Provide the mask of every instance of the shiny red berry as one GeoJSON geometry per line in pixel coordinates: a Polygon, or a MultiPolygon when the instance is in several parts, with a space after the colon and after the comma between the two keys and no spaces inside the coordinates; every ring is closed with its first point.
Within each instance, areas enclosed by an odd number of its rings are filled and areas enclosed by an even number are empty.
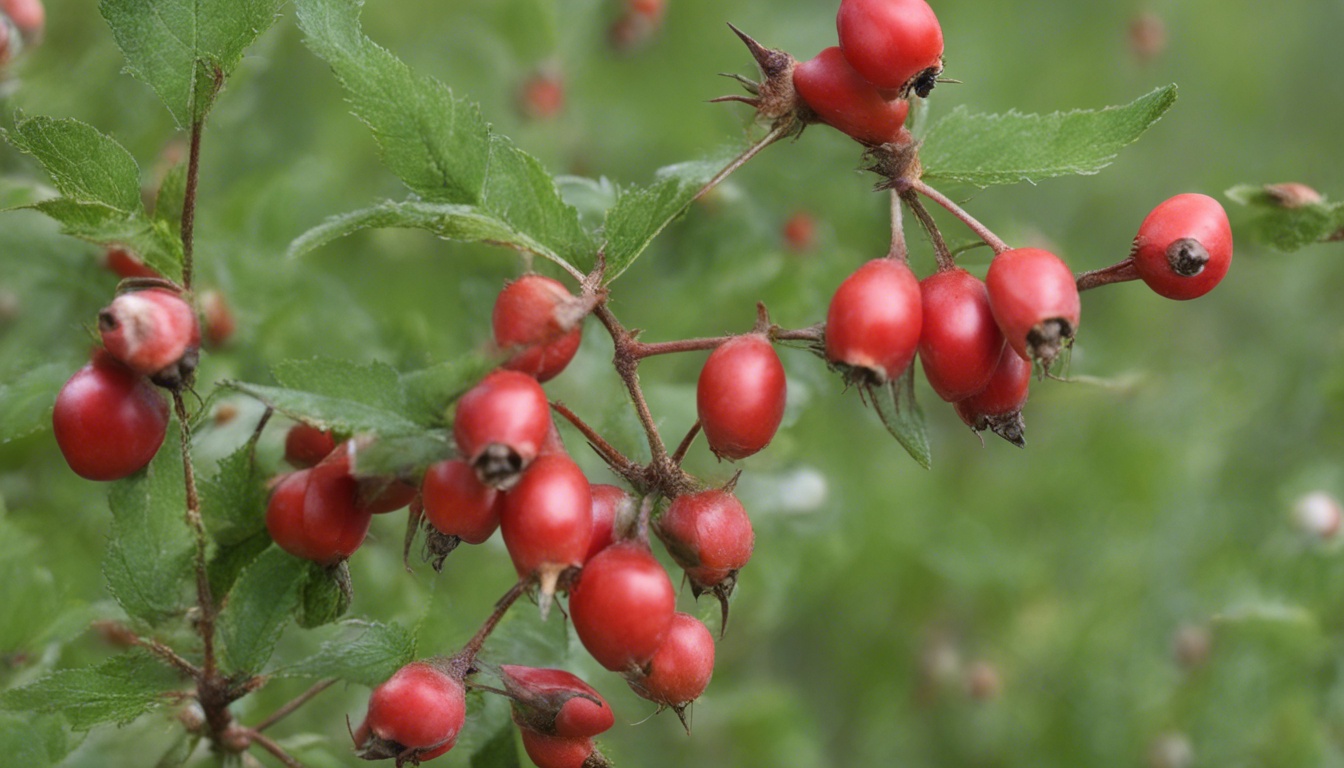
{"type": "Polygon", "coordinates": [[[581,317],[572,316],[576,300],[560,282],[538,274],[529,274],[507,284],[498,296],[493,310],[492,325],[496,346],[514,353],[504,367],[525,373],[543,382],[559,374],[575,356],[581,340],[581,317]]]}
{"type": "Polygon", "coordinates": [[[989,429],[1020,448],[1025,445],[1024,428],[1021,411],[1028,397],[1032,368],[1031,362],[1022,357],[1010,346],[1005,346],[990,381],[983,390],[955,403],[955,409],[963,421],[975,431],[979,432],[989,429]]]}
{"type": "Polygon", "coordinates": [[[735,337],[717,347],[709,356],[699,376],[697,390],[697,409],[702,428],[711,450],[721,459],[737,460],[759,452],[771,441],[783,418],[786,396],[786,381],[784,369],[771,343],[763,334],[749,334],[735,337]]]}
{"type": "Polygon", "coordinates": [[[1184,300],[1196,298],[1210,292],[1223,278],[1229,269],[1233,253],[1232,233],[1226,212],[1216,200],[1205,194],[1178,194],[1155,207],[1142,222],[1134,242],[1132,257],[1139,276],[1156,293],[1169,299],[1184,300]]]}
{"type": "Polygon", "coordinates": [[[899,378],[912,361],[921,335],[922,323],[922,307],[919,282],[905,262],[883,258],[868,262],[844,281],[835,292],[828,310],[825,338],[827,357],[830,362],[848,367],[862,382],[878,384],[899,378]]]}
{"type": "Polygon", "coordinates": [[[571,619],[581,641],[592,657],[609,670],[622,672],[642,667],[651,658],[666,636],[675,608],[675,590],[666,572],[644,543],[632,541],[614,543],[585,564],[576,586],[572,589],[569,603],[571,619]]]}
{"type": "Polygon", "coordinates": [[[923,316],[919,352],[925,374],[934,391],[945,401],[956,402],[984,389],[995,369],[1004,345],[1004,337],[994,320],[985,283],[964,269],[954,268],[937,272],[921,281],[923,316]]]}
{"type": "Polygon", "coordinates": [[[284,449],[284,458],[291,465],[299,469],[315,466],[335,450],[336,442],[331,432],[303,423],[297,423],[286,434],[284,449]]]}
{"type": "Polygon", "coordinates": [[[139,374],[147,376],[165,375],[174,376],[185,375],[195,368],[197,350],[200,343],[200,332],[195,313],[189,304],[175,291],[159,288],[123,293],[99,313],[98,324],[104,346],[111,355],[139,374]]]}
{"type": "Polygon", "coordinates": [[[413,662],[403,667],[373,691],[365,720],[355,734],[356,748],[360,757],[370,760],[396,758],[399,764],[408,761],[414,764],[442,754],[454,745],[465,722],[466,711],[465,690],[461,680],[427,662],[413,662]]]}
{"type": "Polygon", "coordinates": [[[608,768],[611,764],[595,746],[591,738],[584,737],[574,738],[566,738],[551,736],[526,728],[520,728],[523,745],[528,756],[538,768],[608,768]]]}
{"type": "Polygon", "coordinates": [[[664,543],[673,559],[684,568],[696,594],[735,580],[737,571],[748,563],[754,548],[754,534],[750,520],[743,506],[734,494],[722,489],[712,489],[677,496],[656,521],[653,530],[664,543]]]}
{"type": "Polygon", "coordinates": [[[793,84],[802,100],[816,115],[819,120],[865,144],[878,145],[897,141],[907,117],[909,105],[904,99],[889,100],[882,95],[875,86],[863,79],[850,65],[836,46],[824,50],[811,60],[797,65],[793,72],[793,84]]]}
{"type": "Polygon", "coordinates": [[[45,9],[41,0],[0,0],[0,10],[11,19],[30,44],[41,35],[45,21],[45,9]]]}
{"type": "Polygon", "coordinates": [[[590,488],[592,499],[592,512],[593,530],[585,562],[613,543],[617,521],[623,515],[633,514],[634,499],[624,489],[608,484],[593,484],[590,488]]]}
{"type": "Polygon", "coordinates": [[[648,664],[646,672],[627,674],[627,682],[635,693],[646,699],[677,710],[679,714],[705,691],[712,676],[715,657],[715,647],[712,635],[703,623],[694,617],[683,613],[675,613],[666,638],[648,664]]]}
{"type": "Polygon", "coordinates": [[[499,526],[499,492],[481,483],[467,462],[455,459],[439,462],[429,467],[422,482],[421,491],[425,515],[437,531],[470,544],[480,544],[487,540],[499,526]]]}
{"type": "Polygon", "coordinates": [[[504,490],[516,483],[522,472],[538,455],[547,440],[551,425],[549,406],[545,393],[534,377],[519,372],[504,370],[490,374],[475,387],[462,396],[457,406],[454,424],[454,437],[460,453],[473,467],[484,484],[504,490]]]}
{"type": "Polygon", "coordinates": [[[141,470],[151,462],[165,438],[169,415],[167,402],[146,379],[132,371],[104,352],[98,351],[89,364],[77,371],[59,391],[52,415],[54,435],[66,462],[75,473],[87,479],[105,481],[121,479],[141,470]]]}
{"type": "Polygon", "coordinates": [[[847,61],[864,79],[879,88],[899,90],[903,95],[911,93],[927,97],[941,71],[944,44],[940,24],[934,12],[925,0],[842,0],[836,20],[840,46],[847,61]]]}
{"type": "Polygon", "coordinates": [[[577,464],[567,456],[556,454],[539,457],[529,466],[516,486],[504,494],[500,509],[501,533],[519,577],[535,576],[539,579],[542,594],[548,596],[554,593],[559,575],[568,568],[582,565],[587,554],[592,532],[592,499],[589,482],[577,464]]]}
{"type": "Polygon", "coordinates": [[[1066,264],[1051,252],[1035,248],[1020,248],[997,254],[991,262],[986,281],[993,314],[1009,345],[1021,356],[1039,362],[1048,369],[1064,347],[1071,344],[1078,327],[1080,314],[1080,300],[1074,276],[1066,264]]]}
{"type": "Polygon", "coordinates": [[[611,728],[614,723],[614,714],[604,698],[594,689],[577,676],[559,669],[546,669],[502,664],[499,675],[510,696],[514,721],[522,727],[550,735],[570,738],[595,736],[611,728]]]}
{"type": "Polygon", "coordinates": [[[326,566],[332,566],[351,556],[363,542],[371,521],[371,514],[356,505],[357,483],[349,474],[332,465],[319,465],[311,469],[300,470],[285,477],[273,490],[267,507],[266,520],[267,529],[276,544],[294,556],[326,566]]]}

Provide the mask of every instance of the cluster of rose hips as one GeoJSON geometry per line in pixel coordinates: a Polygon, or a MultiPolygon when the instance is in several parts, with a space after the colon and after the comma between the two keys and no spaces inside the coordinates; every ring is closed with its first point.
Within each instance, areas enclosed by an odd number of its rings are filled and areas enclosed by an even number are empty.
{"type": "Polygon", "coordinates": [[[1011,248],[950,201],[919,181],[918,145],[905,126],[911,98],[928,96],[943,72],[943,38],[938,19],[925,0],[841,0],[836,21],[839,43],[801,64],[782,51],[767,49],[739,32],[757,60],[764,79],[759,83],[740,78],[753,97],[729,96],[721,100],[747,102],[779,129],[795,131],[815,122],[829,125],[864,145],[873,170],[886,178],[879,188],[891,190],[919,215],[938,251],[938,271],[920,281],[909,267],[902,237],[887,256],[866,263],[840,285],[830,302],[824,334],[826,358],[853,383],[865,387],[881,385],[903,376],[918,352],[929,385],[977,432],[990,429],[1017,445],[1024,445],[1021,414],[1035,363],[1047,375],[1062,351],[1071,345],[1080,320],[1080,291],[1123,280],[1141,279],[1164,298],[1191,299],[1208,292],[1225,276],[1232,257],[1232,237],[1226,213],[1214,199],[1200,194],[1180,194],[1158,205],[1141,224],[1129,257],[1110,267],[1076,276],[1057,255],[1039,248],[1011,248]],[[996,251],[984,281],[958,266],[919,202],[920,193],[935,199],[972,227],[996,251]]]}
{"type": "Polygon", "coordinates": [[[26,48],[30,48],[40,42],[45,24],[45,10],[41,0],[0,0],[0,69],[20,56],[26,48]]]}

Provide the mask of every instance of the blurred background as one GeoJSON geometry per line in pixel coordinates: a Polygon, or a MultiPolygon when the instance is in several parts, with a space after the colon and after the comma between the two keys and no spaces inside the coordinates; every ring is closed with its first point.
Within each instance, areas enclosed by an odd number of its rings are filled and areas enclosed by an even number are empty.
{"type": "MultiPolygon", "coordinates": [[[[1125,103],[1168,82],[1181,86],[1176,107],[1102,174],[985,190],[945,189],[1013,245],[1050,244],[1077,272],[1118,262],[1150,207],[1177,192],[1206,192],[1227,204],[1238,239],[1233,269],[1218,290],[1194,303],[1167,302],[1135,282],[1089,293],[1066,381],[1034,381],[1024,451],[989,435],[983,445],[921,381],[934,467],[921,470],[817,357],[786,349],[791,406],[771,448],[745,462],[739,490],[756,526],[756,555],[741,577],[710,691],[694,706],[691,736],[589,660],[576,641],[567,662],[613,702],[619,724],[600,741],[619,766],[1344,766],[1344,560],[1329,522],[1340,514],[1329,499],[1295,515],[1305,493],[1344,494],[1344,242],[1281,255],[1244,237],[1247,212],[1221,195],[1235,183],[1303,182],[1332,197],[1343,197],[1344,3],[1332,0],[1115,2],[938,0],[949,78],[930,98],[930,120],[963,103],[979,111],[1047,112],[1125,103]]],[[[322,62],[307,52],[288,8],[230,81],[205,133],[197,231],[199,284],[223,291],[239,322],[229,347],[206,358],[200,376],[271,383],[270,364],[323,355],[414,370],[486,344],[494,294],[524,267],[511,253],[395,230],[361,233],[291,263],[282,257],[289,241],[328,216],[405,195],[322,62]]],[[[719,72],[756,73],[726,21],[802,60],[835,43],[834,1],[669,0],[662,29],[624,52],[609,44],[616,0],[367,0],[365,30],[420,72],[441,79],[552,171],[644,184],[660,166],[718,154],[745,141],[751,115],[742,105],[705,103],[738,87],[719,72]],[[544,118],[520,110],[520,88],[540,70],[563,82],[563,105],[544,118]]],[[[654,341],[748,330],[760,300],[786,328],[820,321],[836,284],[887,246],[886,197],[872,193],[855,143],[821,125],[769,149],[663,235],[613,289],[613,311],[654,341]]],[[[113,654],[86,621],[115,614],[98,569],[107,534],[106,489],[67,470],[48,431],[0,442],[0,498],[10,574],[0,582],[0,686],[113,654]]],[[[151,179],[168,146],[183,139],[150,89],[131,78],[93,0],[49,0],[46,40],[14,69],[1,123],[22,112],[79,118],[119,138],[151,179]]],[[[95,248],[61,236],[37,214],[0,215],[0,383],[47,363],[72,373],[87,357],[90,323],[117,283],[95,248]]],[[[357,592],[351,614],[420,627],[420,654],[449,652],[470,635],[514,577],[500,541],[454,553],[442,575],[400,568],[401,520],[381,519],[351,564],[357,592]]],[[[576,363],[547,388],[633,453],[640,437],[610,364],[610,341],[591,322],[576,363]]],[[[310,766],[353,765],[344,718],[362,717],[368,689],[338,685],[273,733],[310,766]]],[[[63,766],[150,765],[177,729],[168,712],[92,733],[63,766]]],[[[694,420],[694,384],[703,355],[649,360],[641,370],[654,411],[674,442],[694,420]]],[[[238,417],[199,436],[202,458],[223,456],[252,430],[258,407],[238,399],[238,417]]],[[[306,687],[283,679],[240,704],[240,718],[251,723],[306,687]]],[[[302,658],[333,632],[289,630],[275,663],[302,658]]],[[[732,476],[699,443],[687,466],[708,481],[732,476]]],[[[4,174],[42,178],[34,163],[0,146],[4,174]]],[[[611,478],[572,431],[569,447],[597,482],[611,478]]],[[[910,228],[916,273],[934,269],[928,241],[910,228]]],[[[261,456],[278,469],[282,426],[271,427],[261,456]]],[[[717,606],[682,595],[682,608],[716,618],[717,606]]],[[[978,248],[963,263],[982,275],[989,253],[978,248]]],[[[459,748],[435,764],[468,765],[469,750],[459,748]]],[[[955,243],[970,238],[949,219],[943,229],[955,243]]]]}

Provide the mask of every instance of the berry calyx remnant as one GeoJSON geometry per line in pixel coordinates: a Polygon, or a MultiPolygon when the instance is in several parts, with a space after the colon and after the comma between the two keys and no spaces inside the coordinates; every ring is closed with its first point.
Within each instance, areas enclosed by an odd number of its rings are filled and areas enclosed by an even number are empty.
{"type": "Polygon", "coordinates": [[[1009,345],[1023,357],[1040,363],[1047,372],[1063,349],[1071,345],[1078,327],[1080,314],[1080,299],[1074,275],[1061,259],[1048,251],[1036,248],[1019,248],[997,254],[991,262],[986,280],[992,312],[1009,345]]]}
{"type": "Polygon", "coordinates": [[[1223,279],[1229,269],[1233,253],[1232,233],[1226,213],[1220,203],[1207,195],[1188,193],[1174,196],[1155,207],[1143,221],[1135,238],[1132,253],[1135,269],[1142,280],[1154,291],[1164,297],[1177,300],[1193,299],[1208,293],[1223,279]]]}
{"type": "Polygon", "coordinates": [[[505,370],[493,372],[460,398],[453,425],[454,437],[459,451],[477,473],[483,483],[502,490],[507,490],[517,483],[524,469],[538,456],[551,428],[550,410],[545,393],[535,378],[516,371],[505,370]]]}
{"type": "Polygon", "coordinates": [[[1020,355],[1010,346],[1005,345],[989,382],[983,390],[955,403],[955,409],[962,420],[977,433],[989,429],[1018,447],[1025,447],[1024,430],[1025,426],[1020,412],[1027,399],[1032,371],[1032,363],[1020,355]]]}

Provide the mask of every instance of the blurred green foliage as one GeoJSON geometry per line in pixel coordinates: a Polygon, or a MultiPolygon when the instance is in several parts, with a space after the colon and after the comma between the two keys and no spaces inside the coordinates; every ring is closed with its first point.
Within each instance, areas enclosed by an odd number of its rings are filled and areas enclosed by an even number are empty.
{"type": "MultiPolygon", "coordinates": [[[[1220,289],[1193,304],[1165,302],[1135,283],[1090,293],[1068,374],[1094,383],[1037,382],[1027,412],[1029,448],[979,442],[920,384],[932,434],[933,470],[921,471],[820,361],[804,352],[785,353],[792,399],[785,427],[768,452],[746,461],[741,493],[757,527],[757,555],[742,577],[710,690],[696,706],[689,739],[669,713],[634,726],[654,710],[578,652],[569,662],[613,702],[620,724],[601,741],[622,766],[1122,766],[1192,750],[1195,766],[1344,766],[1344,554],[1293,527],[1295,498],[1317,488],[1344,496],[1343,245],[1316,245],[1285,257],[1244,237],[1250,212],[1229,204],[1238,243],[1235,265],[1220,289]],[[1179,634],[1188,663],[1172,655],[1179,634]]],[[[937,1],[947,41],[947,74],[964,84],[938,86],[929,109],[1040,112],[1124,103],[1164,83],[1180,83],[1180,101],[1160,123],[1102,174],[990,190],[946,189],[1012,244],[1051,243],[1079,271],[1121,259],[1144,213],[1173,193],[1294,180],[1344,199],[1339,137],[1344,121],[1344,4],[1308,0],[994,3],[937,1]],[[1166,47],[1149,61],[1134,56],[1126,31],[1144,10],[1163,19],[1166,47]]],[[[292,239],[328,216],[404,195],[324,65],[305,49],[289,14],[249,52],[218,102],[205,135],[197,236],[199,285],[224,291],[240,322],[231,347],[205,358],[200,377],[272,384],[272,364],[320,355],[413,370],[482,348],[495,291],[523,267],[511,253],[394,229],[357,234],[293,262],[282,258],[292,239]]],[[[745,108],[704,103],[737,87],[718,72],[754,73],[726,21],[803,59],[834,42],[833,5],[797,0],[670,0],[665,29],[645,50],[618,56],[604,42],[615,4],[606,0],[368,0],[364,29],[421,73],[440,78],[552,171],[644,183],[659,166],[714,155],[744,138],[745,108]],[[551,122],[526,122],[515,107],[518,85],[539,65],[557,66],[568,84],[565,112],[551,122]]],[[[613,310],[652,341],[745,330],[761,300],[785,327],[821,320],[831,289],[860,263],[886,250],[886,203],[857,172],[858,146],[819,126],[767,151],[657,240],[613,290],[613,310]],[[818,220],[817,244],[801,254],[785,247],[780,227],[800,209],[818,220]]],[[[47,671],[95,664],[115,652],[86,622],[118,614],[98,569],[111,523],[104,487],[78,479],[63,465],[49,432],[0,436],[0,686],[27,684],[47,671]]],[[[12,126],[15,112],[81,119],[127,145],[150,180],[175,133],[172,118],[149,89],[132,78],[93,0],[50,0],[46,41],[17,69],[0,124],[12,126]]],[[[95,252],[30,211],[0,215],[0,383],[54,362],[73,372],[87,356],[92,319],[116,285],[95,252]]],[[[467,638],[514,576],[499,542],[455,552],[442,576],[400,568],[401,521],[377,519],[369,543],[353,560],[354,614],[417,629],[420,655],[450,651],[467,638]]],[[[632,452],[639,443],[599,328],[590,322],[578,360],[548,388],[632,452]]],[[[274,735],[310,766],[352,765],[344,717],[361,718],[367,689],[338,685],[276,728],[274,735]]],[[[145,765],[179,745],[169,710],[123,728],[94,730],[61,765],[145,765]]],[[[698,355],[648,361],[642,373],[654,409],[671,435],[692,423],[698,355]]],[[[68,748],[49,717],[0,719],[5,754],[57,761],[68,748]]],[[[233,396],[239,416],[200,433],[197,453],[207,467],[247,439],[260,409],[233,396]]],[[[297,665],[347,629],[290,630],[280,639],[277,661],[297,665]]],[[[283,678],[238,705],[240,719],[253,724],[307,684],[283,678]]],[[[42,180],[29,159],[0,147],[4,175],[42,180]]],[[[697,448],[688,467],[705,478],[726,479],[732,470],[697,448]]],[[[265,466],[278,467],[280,424],[258,446],[265,466]]],[[[570,432],[570,447],[596,480],[607,475],[570,432]]],[[[932,270],[930,249],[912,230],[917,272],[932,270]]],[[[966,254],[969,268],[983,270],[987,251],[966,254]]],[[[437,762],[466,766],[466,747],[437,762]]],[[[946,220],[953,242],[970,238],[946,220]]]]}

